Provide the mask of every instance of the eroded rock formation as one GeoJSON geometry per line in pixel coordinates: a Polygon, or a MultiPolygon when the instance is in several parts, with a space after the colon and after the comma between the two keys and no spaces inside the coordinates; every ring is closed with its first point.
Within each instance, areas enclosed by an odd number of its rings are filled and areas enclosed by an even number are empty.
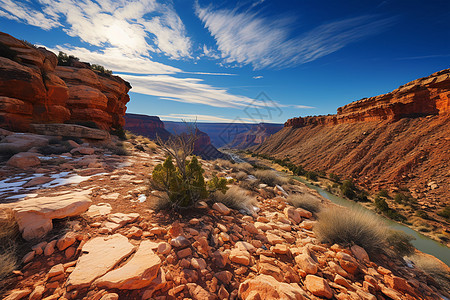
{"type": "Polygon", "coordinates": [[[126,104],[129,100],[128,92],[131,86],[119,77],[95,72],[90,69],[88,64],[78,63],[76,67],[68,67],[57,66],[58,60],[56,55],[42,47],[36,48],[5,33],[0,32],[0,127],[15,131],[32,131],[30,124],[35,123],[62,123],[66,122],[79,123],[93,122],[100,128],[104,130],[110,130],[124,125],[124,117],[126,104]]]}
{"type": "Polygon", "coordinates": [[[401,86],[397,89],[389,93],[356,101],[337,109],[337,115],[305,117],[294,118],[289,120],[285,123],[285,127],[301,127],[311,125],[334,125],[348,123],[378,121],[395,121],[405,117],[417,117],[431,115],[440,115],[450,112],[450,69],[446,69],[423,78],[418,79],[401,86]]]}

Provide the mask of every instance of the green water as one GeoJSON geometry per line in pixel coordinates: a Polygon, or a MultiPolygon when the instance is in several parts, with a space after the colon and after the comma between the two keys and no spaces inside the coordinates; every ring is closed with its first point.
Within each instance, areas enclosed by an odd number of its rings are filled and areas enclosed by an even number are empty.
{"type": "Polygon", "coordinates": [[[359,204],[353,201],[342,198],[332,194],[322,189],[299,177],[294,176],[294,178],[304,183],[309,187],[319,192],[319,194],[333,202],[339,205],[350,208],[354,207],[361,208],[369,212],[374,215],[391,228],[396,230],[400,230],[412,236],[416,239],[411,242],[417,249],[425,253],[431,254],[450,266],[450,248],[431,239],[419,233],[404,225],[398,223],[379,215],[359,204]]]}

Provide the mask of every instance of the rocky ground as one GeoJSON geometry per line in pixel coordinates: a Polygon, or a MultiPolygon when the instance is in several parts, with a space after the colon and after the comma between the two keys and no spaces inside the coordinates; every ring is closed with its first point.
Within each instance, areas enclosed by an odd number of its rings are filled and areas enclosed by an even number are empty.
{"type": "MultiPolygon", "coordinates": [[[[258,207],[253,215],[230,208],[221,203],[200,202],[195,209],[177,212],[152,210],[150,205],[156,198],[158,192],[149,190],[147,181],[154,166],[164,160],[162,150],[134,139],[123,143],[131,155],[122,157],[106,147],[93,144],[76,144],[73,140],[71,151],[58,155],[42,155],[33,147],[0,164],[0,209],[13,209],[23,237],[23,256],[21,264],[2,282],[5,299],[238,299],[439,299],[442,292],[432,278],[415,268],[409,268],[401,258],[370,257],[363,248],[321,244],[312,230],[317,220],[311,212],[287,204],[284,189],[262,185],[254,192],[248,191],[249,196],[255,199],[258,207]]],[[[208,161],[202,161],[206,177],[217,171],[223,176],[233,176],[234,170],[208,161]]],[[[298,189],[316,198],[325,205],[332,205],[315,192],[298,182],[298,189]]]]}

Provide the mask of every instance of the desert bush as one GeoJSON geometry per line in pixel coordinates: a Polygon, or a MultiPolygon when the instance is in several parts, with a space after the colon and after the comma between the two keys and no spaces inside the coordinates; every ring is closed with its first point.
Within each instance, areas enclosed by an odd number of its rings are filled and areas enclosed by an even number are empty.
{"type": "Polygon", "coordinates": [[[105,69],[104,66],[96,64],[92,64],[91,67],[92,70],[102,74],[112,75],[112,70],[105,69]]]}
{"type": "Polygon", "coordinates": [[[417,268],[422,270],[430,276],[439,284],[440,288],[444,290],[447,294],[448,297],[450,293],[450,274],[448,271],[448,267],[443,263],[439,261],[435,258],[427,255],[414,255],[410,257],[411,261],[414,263],[417,268]]]}
{"type": "Polygon", "coordinates": [[[449,220],[450,218],[450,206],[446,206],[445,208],[437,212],[437,216],[438,215],[445,218],[445,219],[449,220]]]}
{"type": "Polygon", "coordinates": [[[112,154],[122,156],[129,156],[130,154],[130,153],[122,143],[117,144],[119,145],[110,145],[106,146],[106,150],[107,148],[112,154]]]}
{"type": "Polygon", "coordinates": [[[313,229],[320,241],[327,243],[337,243],[346,246],[354,244],[361,246],[369,253],[376,253],[383,249],[385,244],[386,228],[377,218],[369,213],[362,210],[352,209],[347,209],[335,207],[320,211],[318,215],[318,222],[313,229]]]}
{"type": "Polygon", "coordinates": [[[127,139],[126,134],[126,132],[122,126],[117,126],[117,127],[112,129],[110,132],[110,134],[117,136],[120,140],[125,140],[127,139]]]}
{"type": "Polygon", "coordinates": [[[249,163],[239,163],[237,164],[232,165],[233,171],[242,171],[248,173],[249,173],[255,168],[249,163]]]}
{"type": "Polygon", "coordinates": [[[292,205],[296,207],[299,207],[307,210],[313,213],[315,213],[319,212],[321,208],[321,204],[320,200],[319,200],[313,196],[308,194],[292,194],[287,197],[286,201],[292,205]]]}
{"type": "Polygon", "coordinates": [[[58,59],[58,65],[61,66],[71,66],[74,61],[79,61],[79,58],[72,55],[68,55],[64,52],[63,51],[59,51],[59,53],[57,57],[58,59]]]}
{"type": "Polygon", "coordinates": [[[388,231],[386,239],[388,247],[393,251],[395,255],[398,255],[402,257],[404,256],[408,256],[413,254],[415,250],[415,248],[411,243],[411,241],[415,239],[415,238],[407,234],[402,231],[395,230],[392,230],[388,231]]]}
{"type": "Polygon", "coordinates": [[[364,191],[361,191],[357,193],[356,196],[355,200],[359,202],[367,202],[369,201],[368,196],[369,195],[368,192],[364,191]]]}
{"type": "Polygon", "coordinates": [[[235,178],[240,181],[247,179],[248,175],[246,172],[240,171],[235,175],[235,178]]]}
{"type": "Polygon", "coordinates": [[[185,160],[186,167],[182,172],[179,167],[175,167],[172,161],[172,157],[168,156],[164,163],[156,166],[152,174],[152,178],[159,189],[167,193],[173,206],[178,207],[189,207],[201,199],[205,199],[208,195],[203,175],[204,171],[195,155],[191,160],[185,160]]]}
{"type": "Polygon", "coordinates": [[[350,199],[354,199],[356,196],[356,192],[355,194],[356,187],[351,179],[345,179],[340,187],[340,189],[341,191],[344,196],[350,199]]]}
{"type": "Polygon", "coordinates": [[[381,189],[378,193],[377,195],[380,197],[389,198],[389,194],[387,190],[383,189],[381,189]]]}
{"type": "Polygon", "coordinates": [[[257,190],[259,187],[260,181],[256,179],[257,180],[244,180],[239,182],[239,186],[244,189],[251,191],[257,191],[257,190]]]}
{"type": "Polygon", "coordinates": [[[256,200],[248,195],[246,191],[236,186],[232,186],[225,194],[219,191],[212,194],[212,200],[216,202],[220,202],[224,204],[229,207],[239,210],[243,209],[250,213],[253,211],[251,207],[256,205],[256,200]]]}
{"type": "Polygon", "coordinates": [[[330,173],[328,176],[330,180],[334,181],[332,182],[340,183],[341,181],[340,177],[337,175],[333,173],[330,173]]]}
{"type": "Polygon", "coordinates": [[[318,174],[316,172],[312,171],[307,171],[305,175],[308,180],[317,181],[318,181],[318,174]]]}
{"type": "Polygon", "coordinates": [[[17,263],[16,244],[19,234],[18,226],[14,218],[12,211],[8,210],[2,210],[0,213],[0,280],[1,280],[8,275],[15,269],[17,263]]]}
{"type": "Polygon", "coordinates": [[[285,177],[281,176],[274,171],[272,170],[258,170],[254,172],[253,171],[253,175],[261,181],[261,182],[266,184],[270,186],[281,185],[289,183],[289,179],[285,177]]]}
{"type": "Polygon", "coordinates": [[[406,220],[406,217],[402,215],[393,209],[389,207],[389,206],[385,199],[380,197],[381,196],[377,196],[374,201],[376,209],[381,212],[386,216],[394,220],[398,221],[402,221],[406,220]]]}
{"type": "Polygon", "coordinates": [[[222,159],[216,159],[214,165],[216,165],[220,167],[225,168],[231,169],[233,167],[233,163],[231,161],[222,159]]]}
{"type": "Polygon", "coordinates": [[[220,178],[215,175],[207,182],[207,184],[208,192],[213,193],[218,191],[223,193],[224,195],[228,189],[227,184],[228,184],[228,180],[226,178],[220,177],[220,178]]]}

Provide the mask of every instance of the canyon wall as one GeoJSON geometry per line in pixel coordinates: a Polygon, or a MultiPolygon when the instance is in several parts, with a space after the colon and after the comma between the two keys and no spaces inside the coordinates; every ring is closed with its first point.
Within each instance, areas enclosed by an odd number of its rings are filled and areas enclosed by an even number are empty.
{"type": "Polygon", "coordinates": [[[282,125],[278,124],[260,123],[255,126],[251,126],[249,130],[236,135],[231,143],[227,144],[226,147],[237,149],[246,149],[253,146],[258,145],[262,143],[271,135],[277,132],[282,129],[282,125]]]}
{"type": "MultiPolygon", "coordinates": [[[[167,130],[166,131],[165,123],[161,121],[159,117],[128,113],[124,116],[126,121],[124,128],[133,133],[148,137],[149,138],[155,140],[158,136],[165,141],[167,139],[173,134],[167,130]]],[[[198,129],[196,131],[197,139],[194,146],[194,154],[201,156],[204,159],[226,158],[226,155],[216,149],[211,143],[210,137],[205,133],[198,129]]],[[[177,130],[173,131],[174,133],[181,134],[186,130],[186,126],[183,122],[177,125],[177,130]]]]}
{"type": "Polygon", "coordinates": [[[94,72],[87,63],[78,62],[71,66],[57,66],[58,60],[56,55],[42,47],[37,48],[26,42],[17,39],[5,33],[0,32],[0,127],[14,131],[32,131],[31,123],[76,123],[80,124],[95,123],[98,128],[109,131],[114,128],[118,128],[124,125],[124,116],[126,109],[126,103],[130,100],[127,94],[131,87],[129,83],[116,76],[94,72]]]}
{"type": "Polygon", "coordinates": [[[339,108],[337,115],[289,119],[282,130],[267,138],[261,145],[253,147],[253,151],[280,158],[288,157],[294,163],[303,165],[305,169],[337,173],[343,178],[350,177],[362,186],[375,191],[382,188],[393,190],[406,187],[426,206],[438,208],[448,205],[448,192],[450,188],[450,119],[449,106],[450,84],[449,69],[435,73],[428,77],[416,80],[397,89],[391,93],[357,101],[339,108]]]}
{"type": "Polygon", "coordinates": [[[285,123],[285,127],[301,127],[311,125],[334,125],[348,123],[375,121],[395,121],[407,117],[414,117],[444,114],[450,112],[450,69],[446,69],[423,78],[418,79],[401,86],[397,89],[389,93],[356,101],[337,109],[337,115],[305,117],[294,118],[289,120],[285,123]]]}

